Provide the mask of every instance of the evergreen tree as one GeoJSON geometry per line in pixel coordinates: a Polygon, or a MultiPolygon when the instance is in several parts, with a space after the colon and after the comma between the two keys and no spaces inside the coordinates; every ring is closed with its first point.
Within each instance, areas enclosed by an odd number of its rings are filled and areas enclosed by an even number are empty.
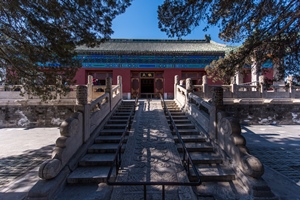
{"type": "Polygon", "coordinates": [[[250,64],[252,59],[261,63],[270,60],[279,64],[282,77],[278,77],[279,79],[288,74],[292,74],[300,82],[300,59],[299,55],[300,43],[300,1],[298,0],[215,0],[165,0],[163,4],[158,7],[159,28],[163,31],[170,37],[176,37],[180,38],[190,33],[194,27],[201,25],[201,21],[207,22],[208,26],[202,28],[205,30],[210,26],[218,26],[220,30],[219,37],[226,42],[231,42],[236,43],[243,42],[243,45],[228,54],[225,57],[211,63],[211,65],[206,67],[207,74],[215,80],[221,80],[228,82],[230,76],[233,76],[237,71],[242,69],[246,64],[250,64]]]}
{"type": "Polygon", "coordinates": [[[91,47],[99,44],[104,40],[110,37],[113,32],[111,28],[113,19],[118,15],[124,12],[129,5],[131,0],[1,0],[0,5],[0,69],[1,77],[6,79],[6,84],[23,84],[27,93],[40,96],[45,100],[54,98],[57,93],[65,93],[68,89],[68,85],[74,84],[73,79],[78,68],[81,67],[81,63],[76,59],[76,54],[75,50],[76,46],[84,44],[91,47]],[[57,80],[59,74],[62,80],[57,80]]]}

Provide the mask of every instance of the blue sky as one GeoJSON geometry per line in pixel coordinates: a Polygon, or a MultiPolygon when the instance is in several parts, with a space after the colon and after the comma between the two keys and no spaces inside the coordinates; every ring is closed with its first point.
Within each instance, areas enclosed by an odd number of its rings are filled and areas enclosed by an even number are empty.
{"type": "MultiPolygon", "coordinates": [[[[118,16],[114,19],[112,27],[115,33],[110,38],[135,39],[168,39],[167,35],[159,30],[158,26],[157,11],[157,7],[163,3],[163,0],[133,0],[131,5],[125,12],[125,13],[118,16]]],[[[191,34],[182,39],[205,39],[204,34],[210,34],[212,40],[219,43],[226,43],[218,38],[219,31],[217,27],[211,28],[205,32],[202,31],[203,28],[198,27],[193,30],[191,34]]],[[[199,26],[205,27],[204,22],[199,26]]]]}

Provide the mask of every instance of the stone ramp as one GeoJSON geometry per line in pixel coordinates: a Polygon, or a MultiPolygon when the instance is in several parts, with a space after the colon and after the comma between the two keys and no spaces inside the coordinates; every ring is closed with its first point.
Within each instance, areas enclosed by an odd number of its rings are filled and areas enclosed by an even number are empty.
{"type": "MultiPolygon", "coordinates": [[[[157,182],[161,181],[168,182],[189,182],[188,177],[181,162],[180,154],[179,154],[160,103],[162,102],[155,100],[150,101],[139,101],[139,109],[135,116],[134,127],[129,136],[124,155],[124,159],[122,163],[122,169],[120,175],[117,177],[116,182],[141,182],[145,181],[150,182],[157,182]]],[[[114,186],[111,199],[144,199],[144,190],[143,186],[114,186]]],[[[165,199],[170,199],[174,200],[178,199],[197,199],[190,186],[165,186],[165,199]]],[[[162,187],[159,185],[146,186],[147,192],[147,199],[162,199],[162,187]]]]}

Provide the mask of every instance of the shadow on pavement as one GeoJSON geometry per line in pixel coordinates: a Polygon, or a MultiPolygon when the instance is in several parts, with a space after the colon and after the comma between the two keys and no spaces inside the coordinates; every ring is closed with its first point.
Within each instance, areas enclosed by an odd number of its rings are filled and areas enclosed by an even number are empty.
{"type": "MultiPolygon", "coordinates": [[[[0,188],[5,188],[9,183],[22,176],[34,168],[38,166],[43,162],[51,157],[52,152],[55,145],[49,145],[43,147],[39,149],[29,150],[23,151],[23,153],[19,155],[4,157],[0,158],[0,188]]],[[[23,185],[19,185],[15,184],[17,185],[12,186],[12,189],[18,189],[19,187],[23,187],[23,185]]],[[[19,148],[17,147],[11,147],[14,148],[19,148]]],[[[23,184],[27,184],[25,183],[20,183],[23,184]]]]}

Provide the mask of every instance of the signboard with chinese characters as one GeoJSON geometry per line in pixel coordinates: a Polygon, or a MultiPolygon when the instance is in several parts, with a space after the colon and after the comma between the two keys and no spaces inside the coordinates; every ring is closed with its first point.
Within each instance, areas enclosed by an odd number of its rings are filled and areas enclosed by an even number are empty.
{"type": "Polygon", "coordinates": [[[141,72],[140,76],[142,77],[140,78],[153,78],[154,76],[154,72],[141,72]]]}

